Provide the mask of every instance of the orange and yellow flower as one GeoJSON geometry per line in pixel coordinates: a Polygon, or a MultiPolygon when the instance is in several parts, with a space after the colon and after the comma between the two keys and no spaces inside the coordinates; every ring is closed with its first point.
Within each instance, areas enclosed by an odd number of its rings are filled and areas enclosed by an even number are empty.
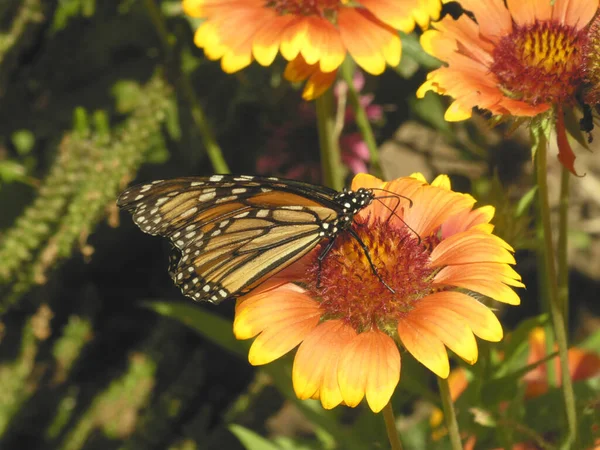
{"type": "Polygon", "coordinates": [[[336,72],[348,53],[367,72],[376,75],[381,74],[387,64],[394,66],[399,64],[401,53],[401,44],[398,31],[411,32],[417,24],[424,29],[429,23],[430,18],[437,19],[441,9],[440,0],[270,0],[183,0],[184,11],[191,16],[205,19],[196,32],[194,40],[197,46],[203,48],[206,56],[213,60],[221,60],[222,69],[229,74],[245,68],[254,60],[264,66],[270,66],[279,52],[290,63],[285,72],[286,78],[292,81],[308,80],[303,96],[307,99],[315,98],[324,92],[335,79],[336,72]]]}
{"type": "Polygon", "coordinates": [[[387,183],[369,175],[360,174],[354,178],[352,190],[361,187],[386,190],[384,198],[375,201],[356,216],[351,233],[339,235],[324,259],[319,261],[322,248],[289,268],[285,273],[237,301],[233,331],[238,339],[256,338],[249,351],[249,361],[255,365],[267,364],[299,346],[293,365],[293,386],[300,399],[318,398],[326,409],[342,404],[354,407],[365,398],[373,411],[380,411],[388,402],[400,379],[401,360],[398,343],[439,377],[448,377],[450,369],[446,347],[472,365],[479,356],[475,336],[494,342],[502,339],[502,328],[494,313],[477,299],[484,296],[513,305],[519,304],[519,298],[510,286],[523,287],[519,275],[509,266],[515,262],[509,244],[492,234],[494,209],[490,206],[473,209],[475,199],[469,195],[452,192],[448,176],[440,176],[430,186],[419,173],[387,183]],[[359,240],[365,245],[372,262],[372,266],[359,240]]]}
{"type": "Polygon", "coordinates": [[[561,109],[576,104],[576,93],[583,88],[585,77],[585,49],[587,45],[589,26],[599,7],[599,0],[505,0],[480,0],[460,0],[460,4],[473,15],[475,20],[464,14],[456,20],[446,17],[423,34],[421,42],[426,51],[446,63],[446,66],[431,72],[426,82],[419,88],[417,95],[422,98],[429,90],[455,98],[445,114],[446,121],[457,121],[470,118],[474,107],[488,110],[493,114],[526,117],[532,117],[556,107],[556,123],[559,136],[559,160],[573,172],[574,156],[564,136],[564,126],[561,109]]]}

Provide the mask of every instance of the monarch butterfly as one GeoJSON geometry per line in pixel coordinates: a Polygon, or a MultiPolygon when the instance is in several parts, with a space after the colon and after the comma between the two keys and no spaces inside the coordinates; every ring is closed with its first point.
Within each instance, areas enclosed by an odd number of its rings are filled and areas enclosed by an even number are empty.
{"type": "Polygon", "coordinates": [[[296,261],[325,240],[330,240],[319,258],[320,263],[340,233],[349,232],[359,241],[375,274],[384,285],[394,292],[379,276],[372,262],[367,248],[351,227],[355,215],[375,199],[373,189],[361,188],[355,191],[345,189],[341,192],[322,186],[272,177],[214,175],[209,177],[181,178],[157,181],[128,188],[118,198],[116,205],[131,212],[135,223],[146,233],[169,238],[174,247],[169,270],[172,279],[184,295],[196,300],[217,303],[227,298],[234,298],[246,294],[259,284],[296,261]]]}

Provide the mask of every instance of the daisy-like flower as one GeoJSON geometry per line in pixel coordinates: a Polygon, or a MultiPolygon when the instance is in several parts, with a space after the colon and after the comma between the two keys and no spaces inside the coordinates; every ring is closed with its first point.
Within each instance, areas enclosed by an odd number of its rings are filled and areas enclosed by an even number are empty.
{"type": "Polygon", "coordinates": [[[431,72],[426,82],[419,88],[417,95],[422,98],[429,90],[455,98],[445,114],[446,121],[459,121],[471,117],[473,107],[489,110],[492,114],[517,117],[532,117],[555,108],[560,161],[573,172],[574,155],[566,140],[564,121],[561,109],[576,104],[576,94],[583,86],[585,67],[584,49],[587,45],[589,26],[599,7],[599,0],[508,0],[462,0],[460,4],[473,15],[475,20],[464,14],[456,20],[446,17],[422,35],[421,42],[426,51],[446,63],[446,66],[431,72]]]}
{"type": "Polygon", "coordinates": [[[205,55],[212,60],[221,60],[222,69],[229,74],[248,66],[253,60],[264,66],[270,66],[279,52],[290,63],[285,72],[286,78],[292,81],[308,80],[303,96],[307,99],[315,98],[324,92],[333,82],[338,68],[349,53],[359,66],[369,73],[379,76],[384,70],[387,63],[394,67],[400,63],[401,45],[397,30],[411,32],[417,24],[425,29],[431,18],[438,18],[441,8],[440,0],[251,0],[183,0],[184,11],[191,16],[205,19],[196,32],[194,44],[204,49],[205,55]]]}
{"type": "Polygon", "coordinates": [[[430,186],[419,173],[387,183],[369,175],[359,174],[354,179],[351,189],[366,188],[384,189],[390,192],[364,209],[354,219],[353,230],[366,247],[379,276],[394,292],[375,276],[365,253],[358,241],[348,233],[338,236],[326,257],[319,263],[319,250],[287,269],[284,275],[238,300],[233,331],[238,339],[256,338],[249,351],[249,361],[255,365],[267,364],[299,346],[293,364],[293,383],[296,394],[301,399],[318,398],[327,410],[342,403],[354,407],[365,398],[373,411],[378,413],[388,402],[399,381],[401,360],[398,343],[435,374],[444,378],[450,374],[447,347],[470,364],[476,363],[478,353],[475,335],[490,342],[502,339],[502,328],[494,313],[477,299],[483,295],[516,306],[520,299],[510,286],[523,287],[519,276],[510,266],[514,261],[511,247],[492,233],[493,207],[472,208],[476,200],[469,195],[452,192],[448,176],[440,176],[430,186]]]}

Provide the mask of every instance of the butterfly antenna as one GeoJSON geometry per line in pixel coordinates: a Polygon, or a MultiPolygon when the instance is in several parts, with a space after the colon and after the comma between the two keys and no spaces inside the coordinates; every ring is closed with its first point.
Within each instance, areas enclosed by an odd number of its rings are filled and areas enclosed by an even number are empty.
{"type": "Polygon", "coordinates": [[[358,242],[362,249],[369,263],[372,270],[375,275],[379,280],[393,295],[397,292],[385,282],[378,272],[372,260],[367,246],[353,229],[349,228],[348,230],[351,236],[358,242]]]}
{"type": "MultiPolygon", "coordinates": [[[[379,201],[382,205],[384,207],[391,213],[386,220],[386,222],[390,220],[393,215],[404,224],[408,229],[414,233],[418,240],[418,244],[421,244],[422,240],[420,235],[401,218],[396,212],[396,210],[400,204],[399,197],[406,198],[399,195],[389,195],[391,196],[376,197],[373,199],[379,201]],[[388,198],[394,198],[398,200],[396,206],[392,209],[386,204],[382,200],[388,198]]],[[[408,199],[406,199],[410,201],[410,207],[413,203],[408,199]]]]}

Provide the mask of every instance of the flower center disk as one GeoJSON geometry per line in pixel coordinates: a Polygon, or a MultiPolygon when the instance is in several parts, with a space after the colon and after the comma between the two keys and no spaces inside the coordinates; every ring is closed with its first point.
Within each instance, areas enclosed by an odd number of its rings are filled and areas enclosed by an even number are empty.
{"type": "Polygon", "coordinates": [[[275,10],[280,15],[284,15],[288,14],[304,16],[313,16],[328,17],[337,11],[341,5],[341,0],[267,0],[266,3],[267,7],[275,10]]]}
{"type": "Polygon", "coordinates": [[[308,288],[314,298],[320,299],[324,317],[328,319],[340,319],[353,327],[358,333],[375,328],[393,334],[399,317],[411,310],[415,302],[432,292],[430,285],[435,271],[429,267],[429,257],[432,245],[427,246],[427,240],[420,240],[418,236],[399,221],[376,221],[369,223],[354,222],[353,228],[357,235],[367,248],[373,264],[382,280],[396,292],[391,292],[375,274],[360,243],[348,233],[338,236],[333,247],[319,266],[317,258],[307,269],[308,288]]]}
{"type": "Polygon", "coordinates": [[[542,103],[559,103],[571,98],[583,79],[583,48],[586,38],[585,29],[577,32],[571,27],[547,22],[539,22],[528,26],[516,26],[511,34],[503,37],[494,50],[493,55],[494,61],[490,69],[498,77],[501,87],[508,96],[536,105],[542,103]]]}

